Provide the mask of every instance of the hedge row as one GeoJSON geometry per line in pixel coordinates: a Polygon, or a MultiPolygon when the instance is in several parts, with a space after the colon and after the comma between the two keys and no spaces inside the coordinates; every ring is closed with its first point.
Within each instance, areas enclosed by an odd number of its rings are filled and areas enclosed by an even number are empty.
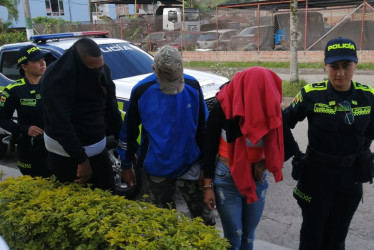
{"type": "Polygon", "coordinates": [[[219,236],[219,232],[213,227],[204,226],[201,219],[191,219],[174,210],[161,209],[145,202],[127,200],[123,197],[110,194],[101,190],[88,188],[77,184],[63,184],[54,180],[23,176],[16,178],[11,177],[0,183],[0,233],[12,249],[146,249],[223,249],[227,247],[227,241],[219,236]]]}

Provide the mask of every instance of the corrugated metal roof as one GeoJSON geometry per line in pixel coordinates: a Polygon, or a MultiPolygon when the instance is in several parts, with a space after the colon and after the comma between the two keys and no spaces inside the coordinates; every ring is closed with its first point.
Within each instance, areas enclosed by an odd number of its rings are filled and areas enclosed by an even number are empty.
{"type": "MultiPolygon", "coordinates": [[[[261,9],[275,10],[280,9],[289,9],[290,4],[290,0],[276,0],[272,1],[251,1],[247,2],[222,4],[216,7],[223,8],[236,8],[240,9],[253,8],[258,8],[259,4],[261,9]]],[[[307,3],[309,8],[323,8],[327,7],[346,6],[358,6],[364,3],[364,0],[298,0],[298,8],[305,8],[307,3]]],[[[374,7],[374,0],[367,0],[366,2],[374,7]]]]}
{"type": "MultiPolygon", "coordinates": [[[[139,4],[157,4],[157,2],[160,2],[162,4],[169,4],[167,5],[174,4],[182,4],[182,1],[172,0],[136,0],[136,3],[139,4]]],[[[104,3],[113,4],[134,4],[135,2],[135,0],[91,0],[91,3],[97,3],[106,4],[104,3]]]]}

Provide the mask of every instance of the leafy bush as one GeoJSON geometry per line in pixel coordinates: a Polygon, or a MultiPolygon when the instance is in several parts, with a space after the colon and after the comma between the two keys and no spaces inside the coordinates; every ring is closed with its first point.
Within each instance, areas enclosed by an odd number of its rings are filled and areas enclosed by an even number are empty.
{"type": "Polygon", "coordinates": [[[62,184],[54,180],[23,176],[16,178],[11,177],[0,183],[0,233],[12,249],[148,249],[224,249],[228,244],[225,239],[221,238],[217,230],[213,227],[204,226],[201,219],[190,219],[174,210],[160,209],[148,203],[127,200],[123,197],[112,195],[108,192],[97,189],[93,190],[74,183],[68,184],[62,184]]]}
{"type": "Polygon", "coordinates": [[[23,42],[27,41],[27,37],[25,32],[3,32],[1,33],[0,34],[0,46],[5,45],[3,44],[7,44],[14,43],[23,42]]]}

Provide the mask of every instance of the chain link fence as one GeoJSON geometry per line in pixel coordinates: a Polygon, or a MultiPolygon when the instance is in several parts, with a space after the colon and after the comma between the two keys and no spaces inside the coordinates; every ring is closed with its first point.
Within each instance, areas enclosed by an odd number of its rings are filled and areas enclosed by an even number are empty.
{"type": "MultiPolygon", "coordinates": [[[[35,33],[49,33],[72,32],[92,30],[108,30],[111,37],[124,39],[130,41],[148,51],[154,51],[166,44],[176,47],[180,50],[201,51],[219,50],[230,51],[286,51],[290,49],[290,13],[286,11],[276,11],[268,6],[264,7],[260,5],[256,8],[219,8],[215,11],[201,12],[191,9],[186,10],[184,15],[177,11],[152,15],[142,15],[121,17],[117,20],[100,21],[93,23],[65,23],[51,26],[35,25],[35,33]]],[[[346,37],[352,39],[360,50],[373,50],[374,44],[374,7],[364,1],[356,7],[338,7],[298,9],[297,42],[298,50],[303,51],[323,50],[327,41],[335,37],[346,37]]]]}

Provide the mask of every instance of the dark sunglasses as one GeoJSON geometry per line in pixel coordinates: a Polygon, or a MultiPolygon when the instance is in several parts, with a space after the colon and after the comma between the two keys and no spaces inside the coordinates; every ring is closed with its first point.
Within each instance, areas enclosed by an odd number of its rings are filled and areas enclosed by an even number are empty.
{"type": "Polygon", "coordinates": [[[351,104],[347,101],[342,101],[344,102],[339,103],[339,105],[345,112],[345,116],[344,120],[346,124],[351,125],[354,123],[354,116],[352,110],[351,104]]]}

